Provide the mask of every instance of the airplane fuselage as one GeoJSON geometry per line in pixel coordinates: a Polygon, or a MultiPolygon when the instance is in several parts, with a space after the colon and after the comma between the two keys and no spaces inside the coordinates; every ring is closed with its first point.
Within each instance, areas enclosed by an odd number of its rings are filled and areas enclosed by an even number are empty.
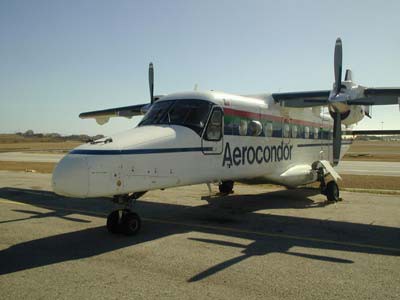
{"type": "MultiPolygon", "coordinates": [[[[332,121],[322,116],[320,108],[286,108],[276,104],[269,94],[245,97],[218,92],[189,92],[168,95],[157,101],[160,105],[175,105],[173,101],[196,101],[204,101],[208,103],[209,111],[206,119],[198,121],[199,127],[182,125],[169,119],[171,115],[164,116],[167,121],[140,124],[136,127],[119,134],[91,143],[84,144],[74,149],[60,161],[53,175],[53,188],[59,194],[68,196],[83,197],[111,196],[178,186],[232,180],[237,181],[254,178],[260,178],[289,186],[296,186],[317,180],[307,171],[315,161],[322,160],[332,161],[332,121]],[[218,117],[222,115],[221,134],[217,132],[219,124],[218,117]]],[[[349,144],[343,143],[341,156],[347,151],[349,144]]],[[[191,121],[197,116],[189,116],[191,121]]]]}

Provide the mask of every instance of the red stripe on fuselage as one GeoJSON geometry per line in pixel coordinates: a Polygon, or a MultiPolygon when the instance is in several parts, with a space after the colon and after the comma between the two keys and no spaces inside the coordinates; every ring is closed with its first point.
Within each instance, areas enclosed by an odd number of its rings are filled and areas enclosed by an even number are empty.
{"type": "MultiPolygon", "coordinates": [[[[230,116],[235,116],[248,118],[252,118],[257,120],[259,119],[263,119],[271,121],[281,122],[287,118],[281,117],[283,116],[278,116],[266,114],[257,113],[245,111],[224,107],[224,111],[225,115],[230,116]]],[[[322,127],[329,128],[333,127],[326,124],[321,125],[321,123],[311,122],[303,120],[295,119],[290,119],[292,124],[299,125],[317,127],[322,127]]]]}

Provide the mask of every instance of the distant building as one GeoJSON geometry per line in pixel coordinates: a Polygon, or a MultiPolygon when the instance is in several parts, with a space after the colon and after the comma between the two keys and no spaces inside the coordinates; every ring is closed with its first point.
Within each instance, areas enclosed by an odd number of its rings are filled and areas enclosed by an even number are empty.
{"type": "Polygon", "coordinates": [[[23,135],[27,137],[31,137],[34,136],[34,131],[32,130],[27,130],[23,135]]]}

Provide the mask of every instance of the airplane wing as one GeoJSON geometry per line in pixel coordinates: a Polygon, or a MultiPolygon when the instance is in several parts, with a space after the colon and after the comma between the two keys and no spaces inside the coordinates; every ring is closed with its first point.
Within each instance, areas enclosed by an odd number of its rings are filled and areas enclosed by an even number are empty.
{"type": "Polygon", "coordinates": [[[400,135],[400,130],[346,130],[342,132],[342,134],[347,135],[400,135]]]}
{"type": "Polygon", "coordinates": [[[364,91],[365,98],[353,99],[347,102],[349,104],[362,105],[391,105],[400,104],[400,88],[396,87],[392,88],[366,88],[364,91]]]}
{"type": "MultiPolygon", "coordinates": [[[[280,103],[284,106],[289,107],[307,107],[328,105],[330,102],[329,98],[331,91],[329,90],[321,90],[319,91],[291,92],[287,93],[273,93],[272,96],[276,103],[280,103]]],[[[358,91],[357,97],[352,96],[345,102],[349,105],[393,105],[400,104],[400,88],[396,87],[389,87],[385,88],[363,88],[362,92],[358,91]]]]}
{"type": "Polygon", "coordinates": [[[99,125],[102,125],[108,122],[111,117],[122,117],[131,118],[134,116],[142,115],[145,113],[145,109],[149,106],[149,103],[143,104],[128,106],[113,108],[109,109],[86,112],[81,113],[79,116],[82,119],[94,118],[99,125]]]}
{"type": "Polygon", "coordinates": [[[279,103],[283,106],[290,107],[307,107],[327,105],[329,101],[328,100],[330,94],[330,90],[321,90],[317,91],[307,91],[299,92],[277,93],[273,93],[272,96],[275,102],[279,103]]]}

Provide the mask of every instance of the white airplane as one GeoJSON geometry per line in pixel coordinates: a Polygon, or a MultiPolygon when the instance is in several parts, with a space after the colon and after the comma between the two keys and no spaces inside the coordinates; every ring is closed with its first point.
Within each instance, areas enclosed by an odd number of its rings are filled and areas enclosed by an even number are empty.
{"type": "Polygon", "coordinates": [[[94,118],[100,124],[106,123],[110,117],[131,117],[145,114],[138,126],[121,133],[84,144],[74,149],[61,160],[54,171],[52,179],[53,190],[59,195],[84,198],[93,197],[113,196],[113,201],[122,207],[110,213],[107,219],[107,227],[110,232],[132,235],[138,232],[141,226],[140,217],[131,209],[136,200],[147,191],[203,183],[208,184],[218,182],[221,194],[232,193],[234,182],[257,177],[292,188],[314,182],[320,182],[321,193],[326,195],[329,201],[336,201],[340,198],[337,182],[340,178],[334,169],[349,147],[351,141],[342,139],[342,127],[354,124],[369,115],[369,105],[399,104],[400,88],[368,88],[352,82],[352,72],[348,69],[342,82],[342,43],[339,37],[335,44],[334,63],[335,80],[332,90],[263,94],[248,96],[235,95],[216,91],[175,93],[162,96],[153,96],[154,85],[153,64],[149,65],[150,103],[82,113],[80,118],[94,118]],[[329,113],[324,113],[324,107],[328,107],[329,113]]]}

